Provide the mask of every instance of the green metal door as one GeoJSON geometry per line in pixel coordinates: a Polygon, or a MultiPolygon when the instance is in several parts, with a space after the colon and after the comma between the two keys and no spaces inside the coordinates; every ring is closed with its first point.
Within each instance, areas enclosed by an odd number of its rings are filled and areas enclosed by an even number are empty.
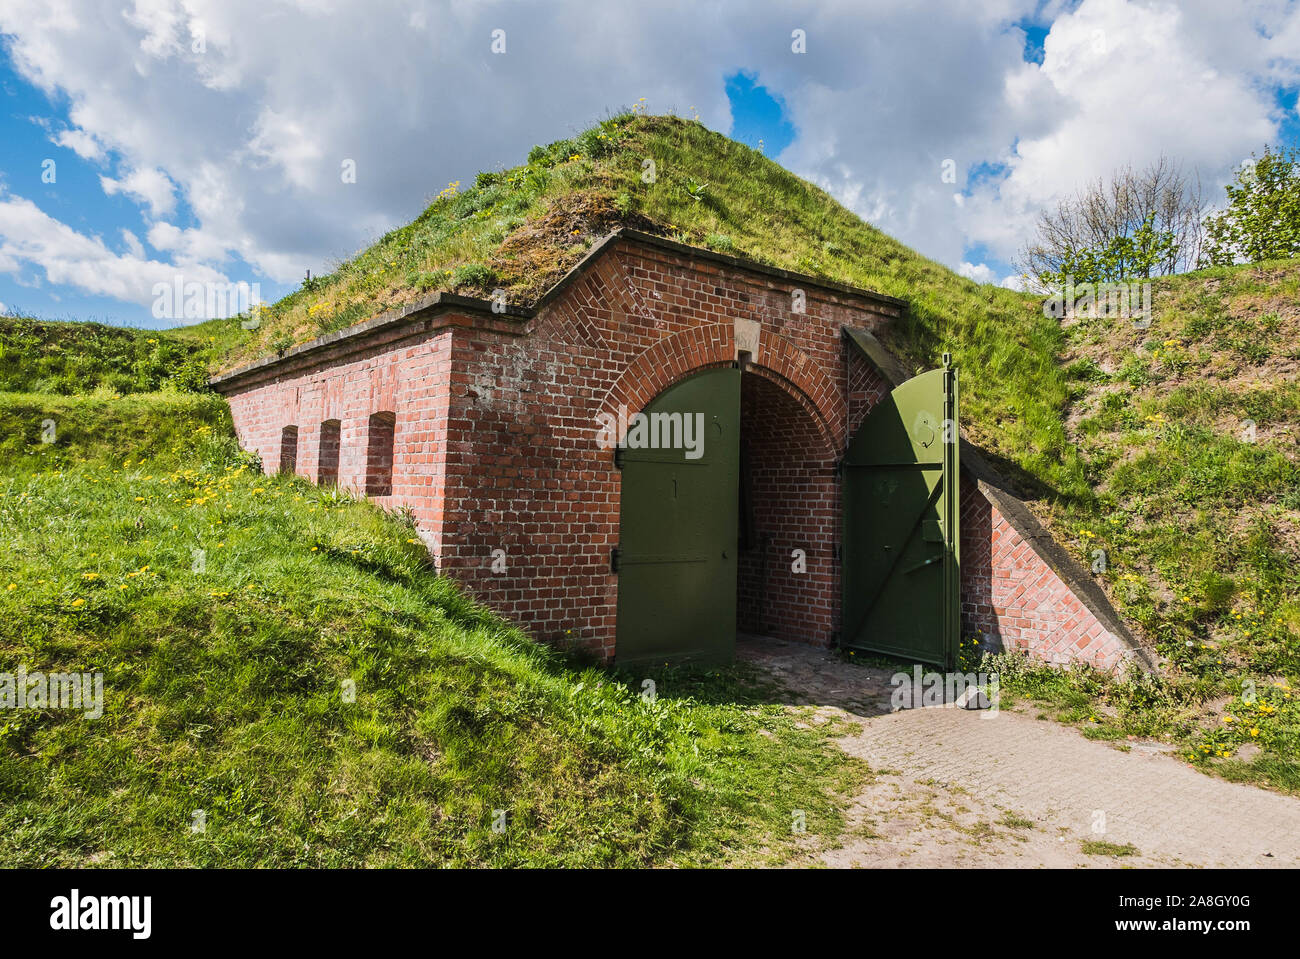
{"type": "Polygon", "coordinates": [[[876,652],[951,668],[954,660],[960,626],[957,376],[946,354],[944,368],[930,371],[903,382],[870,411],[851,441],[842,464],[843,497],[842,646],[851,649],[876,652]]]}
{"type": "Polygon", "coordinates": [[[735,644],[739,460],[740,370],[729,367],[697,374],[668,389],[644,409],[652,439],[661,440],[689,415],[702,431],[698,450],[679,448],[647,448],[630,425],[627,442],[618,452],[622,468],[619,543],[612,561],[618,576],[616,663],[700,661],[727,662],[733,658],[735,644]]]}

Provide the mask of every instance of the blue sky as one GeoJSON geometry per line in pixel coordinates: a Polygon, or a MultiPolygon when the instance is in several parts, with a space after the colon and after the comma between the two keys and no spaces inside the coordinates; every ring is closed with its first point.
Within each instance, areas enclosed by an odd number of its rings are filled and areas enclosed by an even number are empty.
{"type": "Polygon", "coordinates": [[[732,122],[728,132],[731,137],[756,149],[761,148],[769,156],[778,157],[794,139],[796,130],[786,106],[780,98],[758,82],[755,74],[738,71],[725,79],[725,86],[732,113],[732,122]]]}
{"type": "MultiPolygon", "coordinates": [[[[100,237],[114,252],[129,253],[129,246],[121,231],[129,230],[147,247],[140,203],[123,193],[109,194],[100,183],[101,175],[117,179],[122,173],[120,159],[111,149],[100,162],[86,161],[70,148],[52,142],[52,132],[70,129],[68,97],[44,93],[16,73],[10,56],[0,53],[0,87],[5,111],[0,118],[0,182],[8,192],[33,201],[42,211],[79,232],[100,237]],[[44,182],[51,175],[55,183],[44,182]]],[[[157,328],[175,325],[173,321],[155,319],[149,306],[88,292],[73,284],[49,284],[39,265],[8,272],[0,271],[0,300],[10,311],[52,319],[88,320],[134,327],[157,328]]],[[[259,283],[264,300],[271,301],[292,291],[293,284],[278,284],[255,272],[235,254],[226,263],[231,277],[259,283]]],[[[183,193],[178,191],[175,212],[167,219],[182,229],[199,225],[183,193]]]]}
{"type": "Polygon", "coordinates": [[[1127,162],[1139,166],[1164,152],[1198,171],[1211,198],[1252,150],[1300,143],[1300,11],[1296,2],[1248,1],[1234,12],[1208,0],[1169,5],[1143,0],[1000,0],[986,5],[940,0],[924,6],[898,0],[793,11],[775,0],[699,5],[669,0],[649,8],[556,1],[544,8],[519,0],[465,7],[434,1],[298,9],[287,19],[272,0],[71,0],[66,19],[49,18],[44,0],[7,0],[0,22],[0,305],[39,316],[154,326],[151,287],[178,274],[204,282],[254,282],[269,302],[413,217],[446,182],[522,161],[530,146],[567,136],[644,96],[648,110],[689,115],[764,152],[826,189],[861,216],[929,256],[984,282],[1012,282],[1014,256],[1041,207],[1127,162]],[[498,27],[510,37],[504,56],[489,50],[487,38],[498,27]],[[352,159],[360,170],[355,185],[339,181],[340,164],[352,159]],[[957,183],[945,183],[939,171],[947,159],[957,168],[957,183]],[[55,183],[41,181],[47,159],[55,162],[55,183]],[[795,28],[807,35],[804,51],[790,43],[795,28]]]}
{"type": "MultiPolygon", "coordinates": [[[[6,190],[30,199],[46,212],[82,232],[110,235],[129,224],[134,228],[140,219],[135,204],[124,196],[108,197],[100,186],[98,173],[92,166],[79,160],[72,150],[54,145],[39,121],[53,122],[61,116],[66,123],[67,103],[53,102],[16,74],[8,57],[0,57],[0,90],[3,94],[4,113],[0,120],[0,169],[6,190]],[[45,160],[55,160],[55,185],[42,183],[45,160]]],[[[84,319],[118,322],[140,313],[139,305],[122,303],[106,297],[87,295],[70,286],[57,291],[34,286],[43,278],[37,266],[12,272],[0,272],[0,301],[13,308],[57,318],[84,319]]]]}

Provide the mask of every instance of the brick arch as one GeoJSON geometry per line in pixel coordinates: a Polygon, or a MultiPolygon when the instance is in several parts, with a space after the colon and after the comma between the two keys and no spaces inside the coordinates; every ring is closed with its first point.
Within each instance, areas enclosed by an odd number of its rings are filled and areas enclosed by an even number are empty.
{"type": "Polygon", "coordinates": [[[801,407],[803,411],[816,426],[820,445],[827,459],[833,461],[837,455],[837,448],[834,438],[836,434],[826,421],[820,410],[803,390],[790,380],[773,370],[763,365],[754,363],[746,367],[746,371],[774,384],[801,407]]]}
{"type": "MultiPolygon", "coordinates": [[[[665,338],[639,355],[628,365],[600,403],[600,411],[616,415],[620,405],[631,411],[639,411],[666,389],[694,373],[735,363],[734,327],[729,324],[712,324],[691,328],[665,338]]],[[[843,435],[845,417],[834,385],[809,356],[779,335],[765,330],[761,335],[759,355],[746,369],[773,382],[793,397],[811,417],[829,454],[834,457],[838,451],[837,438],[843,435]]]]}

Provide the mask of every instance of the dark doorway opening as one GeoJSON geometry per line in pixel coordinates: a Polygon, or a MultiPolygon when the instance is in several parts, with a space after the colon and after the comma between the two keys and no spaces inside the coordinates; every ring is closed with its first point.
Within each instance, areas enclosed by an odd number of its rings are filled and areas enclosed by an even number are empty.
{"type": "Polygon", "coordinates": [[[746,370],[741,377],[739,528],[739,557],[737,581],[737,628],[739,632],[828,646],[833,634],[838,592],[837,568],[834,554],[838,525],[838,483],[834,460],[810,411],[790,392],[762,373],[746,370]]]}

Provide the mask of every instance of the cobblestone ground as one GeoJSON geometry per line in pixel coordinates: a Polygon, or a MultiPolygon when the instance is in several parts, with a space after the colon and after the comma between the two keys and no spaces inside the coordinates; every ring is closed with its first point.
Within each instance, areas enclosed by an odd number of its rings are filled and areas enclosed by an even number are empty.
{"type": "Polygon", "coordinates": [[[846,811],[850,826],[836,848],[819,848],[812,854],[830,866],[970,865],[1009,866],[1300,866],[1300,800],[1205,775],[1168,754],[1168,748],[1156,743],[1128,743],[1129,751],[1085,738],[1074,729],[1005,709],[988,719],[979,711],[950,708],[890,710],[891,670],[856,666],[818,648],[742,637],[737,655],[766,669],[788,692],[791,702],[818,707],[812,722],[845,717],[860,728],[837,741],[848,753],[866,761],[877,774],[846,811]],[[1120,857],[1084,844],[1099,841],[1136,850],[1120,857]]]}

